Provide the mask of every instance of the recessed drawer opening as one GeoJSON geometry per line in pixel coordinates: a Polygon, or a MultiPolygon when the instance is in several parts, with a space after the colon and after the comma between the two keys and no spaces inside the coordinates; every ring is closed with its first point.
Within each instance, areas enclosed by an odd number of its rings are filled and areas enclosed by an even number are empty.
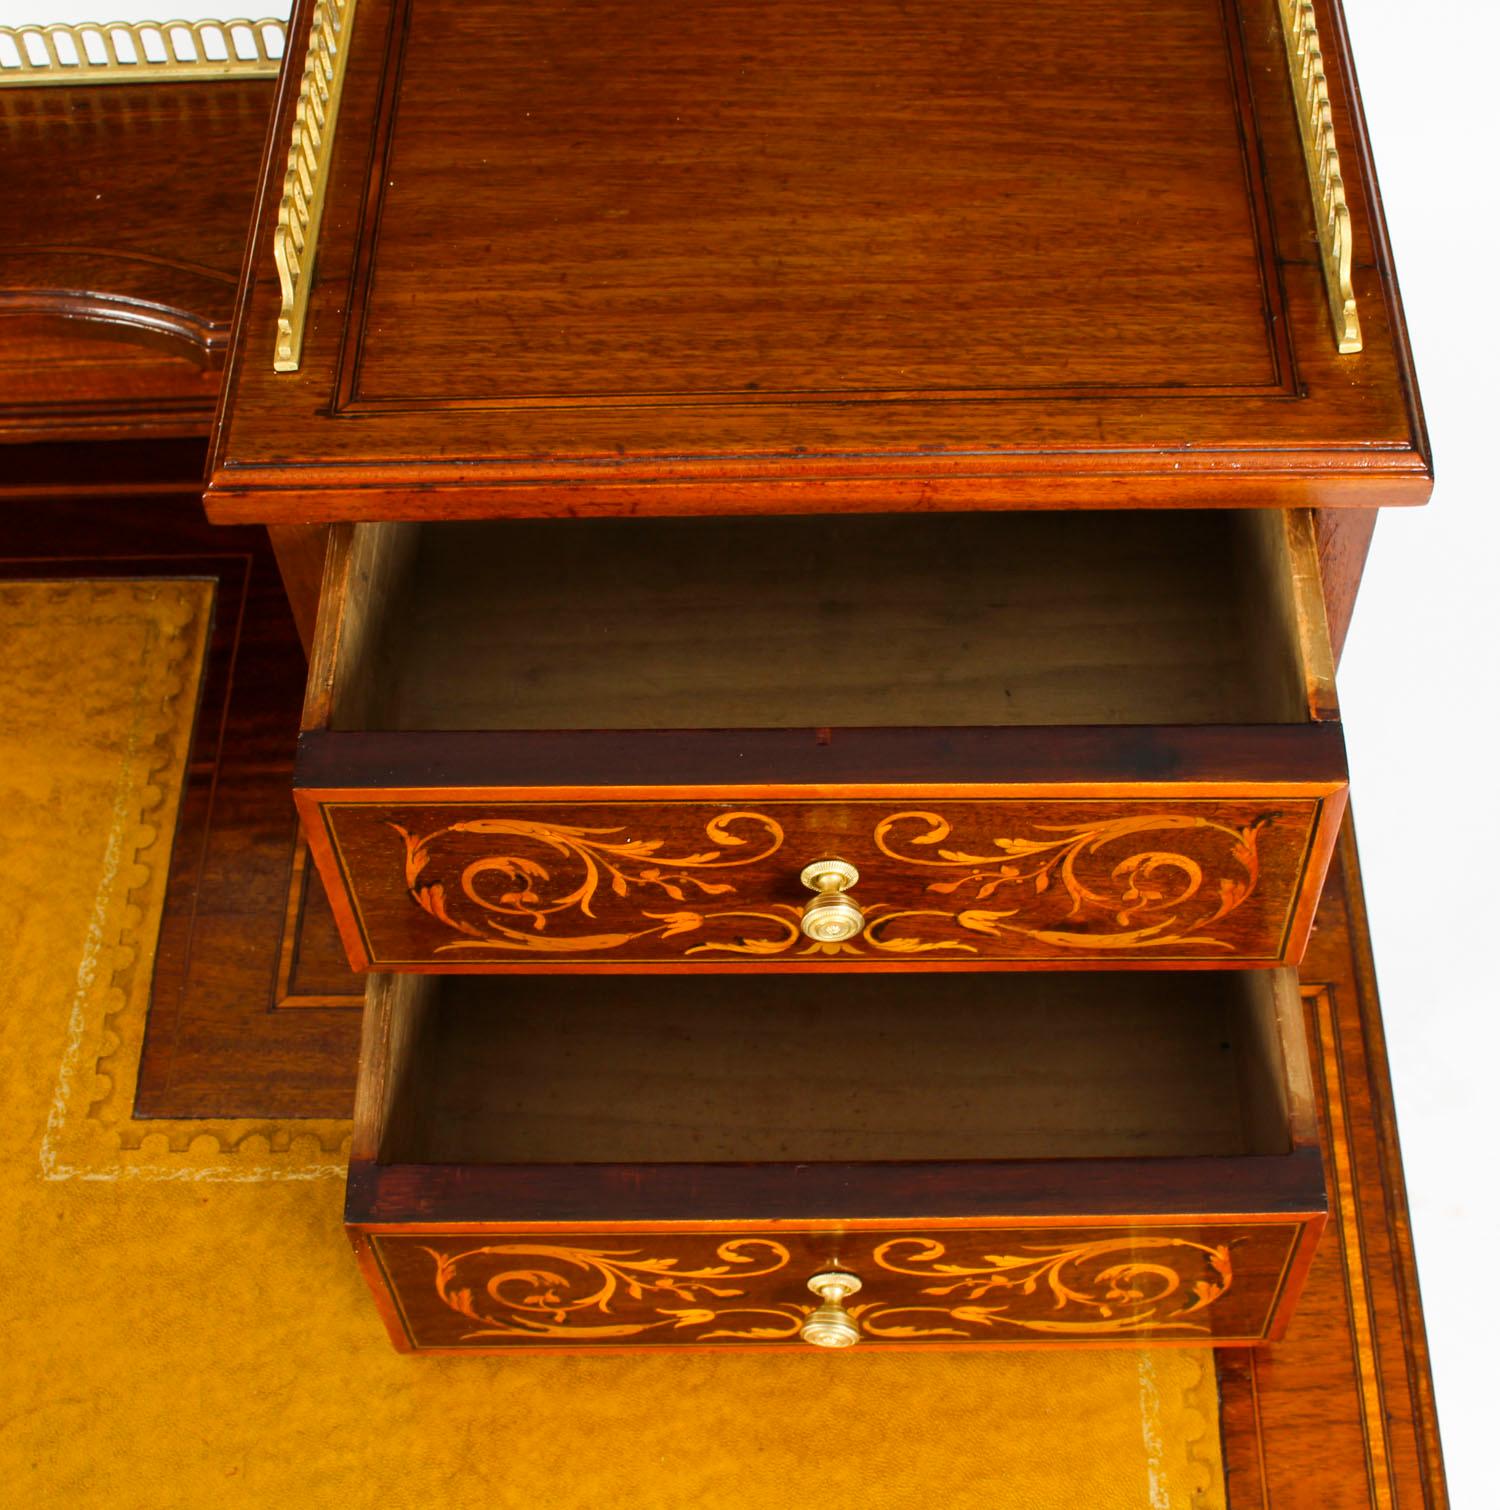
{"type": "Polygon", "coordinates": [[[590,978],[378,977],[372,984],[388,1011],[386,1072],[362,1077],[362,1095],[384,1098],[362,1114],[376,1121],[380,1164],[560,1164],[1164,1158],[1285,1154],[1311,1137],[1305,1045],[1295,978],[1290,972],[855,977],[833,991],[815,976],[715,979],[590,978]]]}
{"type": "Polygon", "coordinates": [[[465,523],[357,526],[354,619],[330,693],[328,728],[400,731],[1058,725],[1304,723],[1331,710],[1331,678],[1309,519],[1277,510],[1225,510],[465,523]]]}

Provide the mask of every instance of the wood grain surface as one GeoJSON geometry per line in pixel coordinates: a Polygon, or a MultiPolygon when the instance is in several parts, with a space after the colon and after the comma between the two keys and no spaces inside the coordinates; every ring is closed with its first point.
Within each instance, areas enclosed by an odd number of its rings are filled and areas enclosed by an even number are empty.
{"type": "Polygon", "coordinates": [[[1342,652],[1352,618],[1355,602],[1378,516],[1378,510],[1322,510],[1317,514],[1316,527],[1320,572],[1324,591],[1332,654],[1336,663],[1342,652]]]}
{"type": "Polygon", "coordinates": [[[208,429],[218,394],[274,89],[270,80],[0,90],[0,197],[8,207],[6,234],[0,242],[0,442],[139,436],[204,436],[208,429]]]}
{"type": "MultiPolygon", "coordinates": [[[[850,18],[804,0],[717,0],[688,17],[630,0],[593,7],[587,27],[547,0],[493,10],[426,0],[366,0],[354,28],[301,371],[273,374],[270,357],[279,298],[269,249],[282,172],[266,175],[211,467],[208,507],[215,518],[271,521],[648,513],[1204,505],[1374,505],[1424,500],[1432,474],[1336,3],[1327,0],[1324,51],[1354,225],[1364,352],[1335,351],[1275,0],[1046,0],[1023,7],[881,0],[850,18]]],[[[273,140],[285,145],[295,93],[284,83],[273,140]]]]}

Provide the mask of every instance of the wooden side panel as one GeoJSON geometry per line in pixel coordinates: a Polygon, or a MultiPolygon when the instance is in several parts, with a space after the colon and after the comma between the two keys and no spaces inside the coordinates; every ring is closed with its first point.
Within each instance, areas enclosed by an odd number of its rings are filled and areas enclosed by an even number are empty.
{"type": "Polygon", "coordinates": [[[1280,1051],[1286,1087],[1285,1121],[1294,1148],[1316,1148],[1319,1144],[1319,1131],[1316,1107],[1316,1095],[1300,992],[1294,975],[1282,973],[1272,980],[1271,996],[1275,1017],[1275,1031],[1280,1051]]]}
{"type": "Polygon", "coordinates": [[[213,416],[275,87],[270,80],[226,80],[55,89],[7,87],[0,95],[0,199],[9,209],[0,246],[0,441],[8,443],[207,435],[213,416]]]}
{"type": "Polygon", "coordinates": [[[993,796],[950,796],[917,790],[860,799],[813,792],[787,800],[728,790],[717,800],[508,800],[500,793],[461,800],[305,791],[299,794],[309,838],[355,968],[479,971],[574,968],[957,968],[1007,964],[1065,967],[1294,962],[1303,944],[1338,821],[1342,792],[1253,789],[1213,796],[1139,788],[1081,801],[1037,787],[993,796]],[[843,944],[811,944],[798,929],[809,894],[798,879],[805,864],[829,856],[845,859],[861,872],[853,894],[865,910],[865,931],[843,944]]]}
{"type": "Polygon", "coordinates": [[[360,1270],[370,1288],[379,1314],[394,1348],[400,1352],[412,1352],[413,1346],[369,1234],[350,1227],[347,1231],[360,1270]]]}
{"type": "Polygon", "coordinates": [[[311,653],[315,635],[330,527],[319,525],[276,525],[268,531],[284,587],[305,653],[311,653]]]}
{"type": "Polygon", "coordinates": [[[299,630],[308,646],[309,666],[303,717],[304,728],[360,726],[369,718],[380,678],[380,626],[400,590],[414,545],[415,531],[411,526],[386,523],[357,527],[342,525],[326,529],[320,565],[321,587],[314,613],[315,633],[309,638],[306,626],[299,617],[299,630]]]}
{"type": "Polygon", "coordinates": [[[1284,542],[1286,568],[1273,574],[1272,583],[1281,595],[1290,624],[1292,643],[1296,644],[1306,706],[1316,720],[1338,719],[1338,709],[1329,621],[1320,564],[1314,514],[1307,510],[1289,510],[1281,514],[1279,536],[1284,542]]]}
{"type": "Polygon", "coordinates": [[[383,1138],[392,1127],[400,1085],[410,1070],[422,1016],[431,1007],[433,982],[414,976],[380,976],[371,981],[362,1036],[350,1155],[354,1160],[379,1158],[383,1138]]]}
{"type": "Polygon", "coordinates": [[[1316,535],[1333,661],[1336,665],[1348,635],[1358,591],[1378,516],[1377,509],[1361,510],[1321,510],[1316,513],[1316,535]]]}
{"type": "Polygon", "coordinates": [[[968,1346],[1260,1342],[1277,1333],[1322,1221],[1314,1214],[1294,1219],[1135,1219],[1082,1226],[990,1224],[959,1228],[742,1228],[735,1230],[514,1231],[499,1227],[421,1233],[360,1232],[355,1241],[372,1255],[364,1266],[399,1345],[425,1351],[510,1351],[519,1348],[562,1348],[798,1345],[799,1326],[816,1304],[806,1279],[830,1267],[857,1273],[864,1287],[848,1307],[868,1346],[968,1346]]]}

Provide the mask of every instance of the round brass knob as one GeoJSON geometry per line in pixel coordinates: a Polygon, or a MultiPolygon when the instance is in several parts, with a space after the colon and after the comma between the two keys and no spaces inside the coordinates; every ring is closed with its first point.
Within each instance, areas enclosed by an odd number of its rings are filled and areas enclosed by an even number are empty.
{"type": "Polygon", "coordinates": [[[803,885],[818,893],[806,906],[800,924],[802,933],[818,943],[838,943],[857,936],[865,926],[864,915],[854,899],[846,894],[846,889],[857,884],[860,875],[854,866],[837,859],[826,859],[813,862],[802,871],[800,879],[803,885]]]}
{"type": "Polygon", "coordinates": [[[804,1341],[819,1347],[840,1348],[854,1345],[859,1339],[858,1327],[843,1306],[843,1300],[863,1288],[859,1278],[851,1273],[830,1271],[815,1275],[808,1282],[808,1287],[823,1303],[807,1317],[799,1332],[804,1341]]]}

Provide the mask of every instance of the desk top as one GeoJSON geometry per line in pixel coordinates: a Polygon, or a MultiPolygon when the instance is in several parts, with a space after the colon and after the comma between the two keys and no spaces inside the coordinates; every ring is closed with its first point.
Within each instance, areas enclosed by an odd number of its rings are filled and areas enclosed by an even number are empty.
{"type": "Polygon", "coordinates": [[[688,9],[622,0],[579,7],[556,0],[362,0],[348,11],[348,47],[315,257],[304,257],[310,298],[297,371],[272,371],[284,293],[272,258],[311,6],[294,30],[210,470],[209,512],[220,520],[874,509],[1402,503],[1425,499],[1432,474],[1338,6],[1318,0],[1322,55],[1353,232],[1353,279],[1364,349],[1341,354],[1334,330],[1278,0],[871,0],[853,8],[803,0],[706,0],[688,9]]]}

